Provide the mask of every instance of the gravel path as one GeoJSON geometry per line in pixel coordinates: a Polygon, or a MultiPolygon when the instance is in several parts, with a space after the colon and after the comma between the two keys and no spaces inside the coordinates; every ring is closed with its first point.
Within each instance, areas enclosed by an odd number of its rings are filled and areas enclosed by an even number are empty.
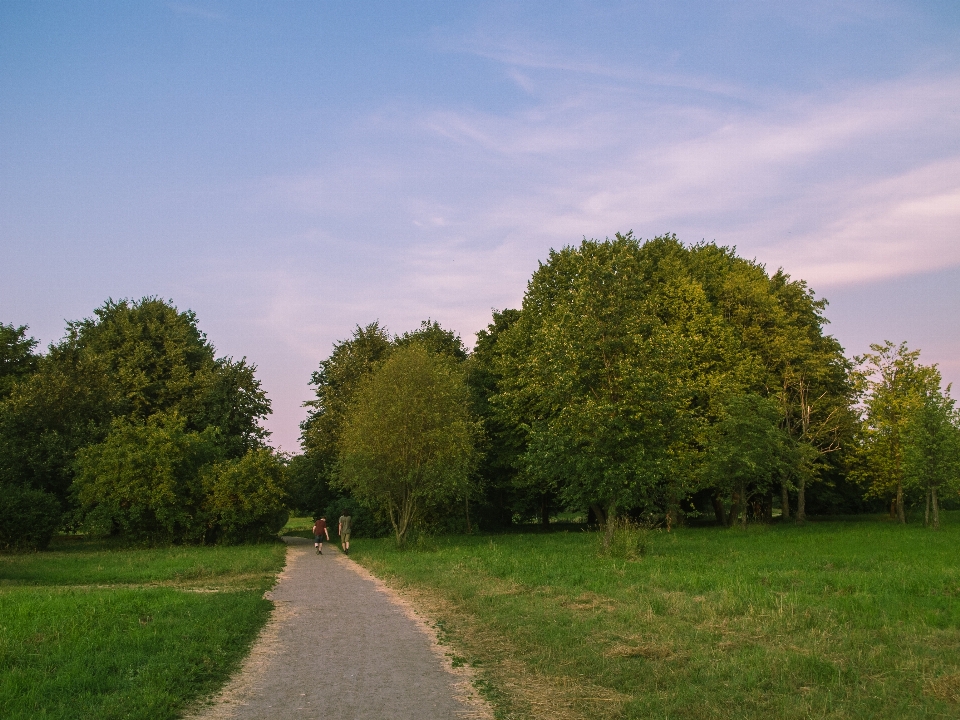
{"type": "Polygon", "coordinates": [[[190,717],[200,720],[257,719],[282,720],[328,718],[335,720],[454,720],[460,718],[492,718],[488,709],[475,695],[466,670],[452,670],[430,630],[401,599],[330,544],[324,544],[324,555],[316,555],[311,540],[288,537],[287,565],[276,587],[267,595],[277,604],[274,613],[242,668],[211,706],[190,717]]]}

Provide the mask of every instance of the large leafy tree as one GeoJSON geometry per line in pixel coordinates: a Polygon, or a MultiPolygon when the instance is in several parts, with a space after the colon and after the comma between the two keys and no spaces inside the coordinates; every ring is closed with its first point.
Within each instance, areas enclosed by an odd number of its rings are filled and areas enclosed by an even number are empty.
{"type": "Polygon", "coordinates": [[[376,321],[363,327],[358,325],[350,337],[335,344],[331,353],[311,376],[310,384],[314,389],[315,397],[304,404],[310,411],[301,426],[301,444],[304,452],[290,461],[290,472],[294,506],[317,515],[338,498],[338,491],[329,484],[334,476],[340,449],[340,438],[348,409],[362,380],[389,357],[395,349],[416,345],[435,355],[446,357],[458,363],[466,359],[467,353],[458,334],[444,328],[435,320],[422,321],[419,328],[394,337],[376,321]]]}
{"type": "Polygon", "coordinates": [[[475,443],[479,428],[471,412],[471,398],[460,366],[452,359],[431,352],[416,342],[393,351],[388,359],[372,373],[362,379],[346,415],[341,435],[337,483],[364,502],[382,509],[389,518],[399,545],[404,543],[409,529],[424,509],[467,494],[475,460],[475,443]]]}
{"type": "Polygon", "coordinates": [[[271,408],[255,374],[255,368],[244,359],[216,358],[215,350],[198,327],[196,315],[157,298],[148,297],[137,301],[106,301],[89,319],[68,323],[66,336],[37,361],[35,371],[16,381],[0,407],[0,470],[13,483],[48,490],[67,502],[74,475],[74,461],[80,448],[105,440],[117,418],[133,424],[146,424],[153,416],[176,414],[190,433],[215,428],[218,450],[224,458],[235,458],[263,445],[267,434],[260,424],[271,408]]]}
{"type": "Polygon", "coordinates": [[[497,345],[497,389],[490,402],[523,440],[517,468],[546,489],[556,489],[569,506],[590,506],[601,522],[623,509],[654,505],[665,511],[669,523],[676,516],[681,500],[699,488],[712,487],[719,518],[725,515],[720,501],[733,503],[736,494],[730,483],[717,482],[702,470],[709,447],[719,437],[710,429],[726,415],[731,398],[750,394],[777,402],[779,427],[799,449],[790,473],[779,473],[784,490],[822,457],[838,446],[842,424],[838,417],[851,396],[841,347],[824,332],[823,303],[805,285],[780,272],[770,276],[760,264],[739,258],[732,250],[705,243],[685,248],[673,235],[642,242],[627,233],[604,242],[590,241],[552,253],[530,280],[519,318],[500,336],[497,345]]]}
{"type": "Polygon", "coordinates": [[[804,521],[807,486],[832,462],[835,466],[836,452],[850,440],[855,429],[855,416],[850,410],[854,393],[849,363],[836,339],[826,333],[826,299],[818,298],[803,280],[793,280],[781,269],[769,275],[763,266],[736,256],[732,250],[711,244],[698,244],[688,250],[691,273],[702,286],[710,302],[738,337],[737,357],[728,358],[729,368],[734,369],[744,391],[775,399],[780,407],[780,425],[797,445],[797,462],[780,483],[782,507],[785,519],[790,514],[789,489],[796,488],[798,521],[804,521]]]}
{"type": "Polygon", "coordinates": [[[513,416],[499,411],[491,402],[501,391],[503,379],[497,361],[499,339],[520,317],[521,311],[514,309],[493,312],[492,323],[477,333],[477,340],[467,364],[468,370],[467,379],[473,393],[474,407],[483,427],[482,452],[477,471],[479,480],[478,487],[482,494],[479,505],[482,521],[495,526],[510,525],[514,516],[529,517],[539,515],[542,524],[549,523],[549,515],[556,502],[556,492],[548,488],[541,488],[535,480],[518,472],[519,459],[526,446],[526,432],[513,416]]]}
{"type": "Polygon", "coordinates": [[[673,238],[661,238],[642,247],[631,235],[620,235],[608,242],[585,241],[581,246],[552,252],[528,285],[520,318],[500,339],[500,369],[503,389],[494,402],[527,433],[527,447],[521,459],[523,471],[539,480],[545,488],[555,487],[570,506],[591,506],[601,523],[614,518],[619,510],[655,502],[673,504],[688,488],[681,486],[689,471],[691,440],[701,434],[702,413],[694,412],[696,405],[710,406],[712,395],[725,380],[703,372],[730,355],[735,338],[716,320],[701,287],[689,279],[677,257],[682,249],[673,238]]]}

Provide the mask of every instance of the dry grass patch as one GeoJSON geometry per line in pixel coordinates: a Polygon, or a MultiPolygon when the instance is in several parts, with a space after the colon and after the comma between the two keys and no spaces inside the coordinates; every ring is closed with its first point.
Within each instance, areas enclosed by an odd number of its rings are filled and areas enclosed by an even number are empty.
{"type": "Polygon", "coordinates": [[[600,610],[611,612],[615,610],[615,605],[613,599],[591,592],[585,592],[580,594],[577,598],[563,605],[570,609],[579,611],[600,610]]]}
{"type": "Polygon", "coordinates": [[[934,679],[928,683],[926,689],[927,694],[940,700],[954,704],[960,704],[960,673],[953,673],[934,679]]]}

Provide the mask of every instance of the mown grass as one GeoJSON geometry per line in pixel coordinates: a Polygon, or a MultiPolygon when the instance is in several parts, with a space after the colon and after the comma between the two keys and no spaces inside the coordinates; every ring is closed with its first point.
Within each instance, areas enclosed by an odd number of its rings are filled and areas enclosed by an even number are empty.
{"type": "Polygon", "coordinates": [[[598,556],[595,534],[577,532],[439,538],[431,551],[397,552],[388,541],[358,541],[351,557],[405,590],[436,620],[456,657],[474,665],[501,718],[960,718],[960,516],[951,515],[940,532],[870,520],[750,528],[746,531],[703,528],[658,533],[642,560],[626,561],[598,556]]]}
{"type": "Polygon", "coordinates": [[[190,704],[218,688],[238,665],[272,609],[262,593],[271,586],[285,558],[283,545],[133,549],[102,542],[59,540],[50,552],[0,557],[0,714],[5,718],[147,718],[154,720],[179,717],[190,704]]]}

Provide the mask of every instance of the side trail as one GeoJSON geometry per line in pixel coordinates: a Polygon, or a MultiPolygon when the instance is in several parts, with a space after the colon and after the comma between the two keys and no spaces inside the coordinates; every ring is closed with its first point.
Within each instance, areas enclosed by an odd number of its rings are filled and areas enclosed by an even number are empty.
{"type": "Polygon", "coordinates": [[[287,564],[276,586],[267,596],[275,602],[275,610],[243,666],[211,704],[190,715],[191,720],[239,720],[244,719],[303,720],[331,718],[338,720],[445,720],[493,718],[489,708],[478,698],[470,683],[468,673],[452,669],[428,627],[414,615],[411,609],[382,583],[339,552],[334,544],[324,544],[324,555],[316,555],[311,541],[287,536],[287,564]]]}

